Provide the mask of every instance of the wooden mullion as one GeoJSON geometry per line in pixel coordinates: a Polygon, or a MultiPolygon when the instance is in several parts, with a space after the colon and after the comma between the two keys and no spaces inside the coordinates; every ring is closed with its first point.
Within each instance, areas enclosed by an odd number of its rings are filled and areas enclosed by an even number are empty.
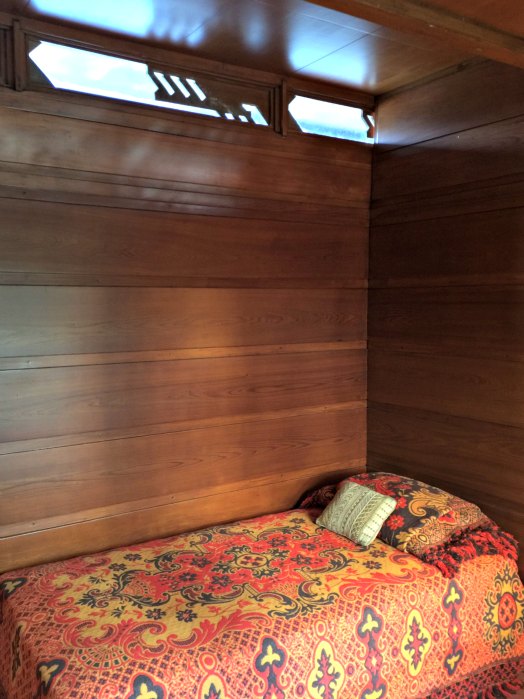
{"type": "Polygon", "coordinates": [[[8,35],[6,29],[0,26],[0,85],[9,85],[9,73],[7,61],[8,55],[8,48],[7,44],[8,40],[8,35]]]}
{"type": "Polygon", "coordinates": [[[286,80],[282,80],[279,96],[279,119],[278,130],[282,136],[287,137],[289,121],[289,101],[288,84],[286,80]]]}
{"type": "Polygon", "coordinates": [[[18,20],[14,20],[12,31],[12,50],[14,74],[14,86],[15,90],[22,91],[26,89],[27,83],[27,53],[26,38],[18,20]]]}

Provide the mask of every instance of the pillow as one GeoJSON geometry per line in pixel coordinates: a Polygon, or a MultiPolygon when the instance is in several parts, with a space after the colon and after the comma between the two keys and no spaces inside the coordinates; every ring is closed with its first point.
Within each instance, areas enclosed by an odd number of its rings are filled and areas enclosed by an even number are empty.
{"type": "MultiPolygon", "coordinates": [[[[459,571],[461,563],[481,555],[501,555],[507,560],[518,561],[518,545],[515,538],[502,530],[474,505],[435,487],[413,479],[389,473],[361,473],[343,481],[337,486],[340,491],[348,482],[363,485],[381,494],[395,498],[397,502],[394,512],[386,519],[379,532],[379,538],[394,547],[407,552],[438,568],[444,576],[451,578],[459,571]]],[[[336,491],[334,485],[315,490],[299,506],[306,507],[326,507],[333,500],[336,491]]]]}
{"type": "Polygon", "coordinates": [[[384,522],[395,508],[396,503],[393,498],[379,493],[350,481],[345,481],[330,503],[317,520],[317,524],[327,528],[363,546],[369,546],[376,537],[384,522]]]}
{"type": "Polygon", "coordinates": [[[310,490],[301,496],[296,507],[307,509],[318,508],[324,509],[334,497],[337,491],[337,485],[331,484],[310,490]]]}
{"type": "Polygon", "coordinates": [[[379,537],[390,545],[419,557],[427,550],[440,546],[460,532],[488,524],[490,521],[477,506],[438,488],[410,478],[388,473],[379,472],[359,474],[350,478],[349,480],[372,489],[379,493],[395,498],[396,506],[394,513],[387,519],[380,531],[379,537]]]}

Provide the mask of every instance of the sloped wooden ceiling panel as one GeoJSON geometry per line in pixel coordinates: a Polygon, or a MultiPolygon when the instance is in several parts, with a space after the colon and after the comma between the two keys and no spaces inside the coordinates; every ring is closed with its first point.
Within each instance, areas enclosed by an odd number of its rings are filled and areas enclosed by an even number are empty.
{"type": "Polygon", "coordinates": [[[408,34],[304,0],[136,0],[132,14],[123,0],[109,0],[103,4],[81,0],[0,0],[0,8],[26,16],[69,25],[74,25],[140,40],[150,44],[225,63],[292,76],[321,80],[378,94],[395,89],[463,61],[469,54],[428,38],[408,34]]]}
{"type": "Polygon", "coordinates": [[[443,41],[450,47],[464,51],[471,55],[481,56],[524,68],[524,38],[521,27],[524,23],[524,6],[520,0],[485,0],[479,3],[474,0],[469,0],[465,3],[460,0],[432,0],[432,2],[422,2],[418,0],[310,0],[315,4],[403,31],[423,35],[431,39],[443,41]],[[499,19],[495,20],[496,15],[500,11],[499,19]]]}
{"type": "Polygon", "coordinates": [[[432,4],[440,8],[444,8],[456,14],[498,29],[503,32],[520,36],[524,36],[524,3],[520,0],[433,0],[432,4]]]}

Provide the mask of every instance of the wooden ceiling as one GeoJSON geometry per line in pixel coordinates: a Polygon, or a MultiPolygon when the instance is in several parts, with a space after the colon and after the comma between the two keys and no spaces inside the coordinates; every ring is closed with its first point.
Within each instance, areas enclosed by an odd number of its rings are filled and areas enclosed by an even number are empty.
{"type": "Polygon", "coordinates": [[[300,76],[357,88],[373,94],[381,94],[414,82],[478,54],[524,66],[524,38],[516,36],[524,26],[524,2],[520,0],[434,0],[423,5],[417,0],[237,0],[0,0],[0,9],[20,15],[136,38],[147,43],[214,60],[291,76],[300,76]],[[457,25],[458,11],[463,15],[457,25]]]}
{"type": "Polygon", "coordinates": [[[390,27],[424,36],[428,39],[444,41],[447,46],[462,50],[471,55],[481,56],[524,68],[524,37],[522,29],[524,22],[524,3],[519,0],[310,0],[314,3],[326,8],[344,12],[360,18],[390,27]]]}
{"type": "Polygon", "coordinates": [[[520,0],[516,2],[510,2],[498,0],[433,0],[432,4],[481,23],[487,26],[491,26],[503,32],[519,36],[524,36],[524,3],[520,0]]]}

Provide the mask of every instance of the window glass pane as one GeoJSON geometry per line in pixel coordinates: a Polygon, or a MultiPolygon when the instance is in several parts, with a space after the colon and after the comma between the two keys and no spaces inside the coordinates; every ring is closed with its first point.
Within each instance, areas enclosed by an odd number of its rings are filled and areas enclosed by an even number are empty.
{"type": "Polygon", "coordinates": [[[251,87],[211,78],[181,75],[177,70],[165,72],[154,68],[145,63],[45,41],[31,41],[29,50],[30,66],[30,79],[33,84],[44,84],[60,90],[67,90],[159,107],[259,125],[268,126],[270,118],[270,104],[269,89],[264,87],[251,87]]]}
{"type": "Polygon", "coordinates": [[[300,96],[295,96],[289,105],[289,111],[299,128],[302,132],[369,143],[373,143],[373,138],[368,136],[369,125],[365,121],[362,109],[311,98],[300,96]]]}

